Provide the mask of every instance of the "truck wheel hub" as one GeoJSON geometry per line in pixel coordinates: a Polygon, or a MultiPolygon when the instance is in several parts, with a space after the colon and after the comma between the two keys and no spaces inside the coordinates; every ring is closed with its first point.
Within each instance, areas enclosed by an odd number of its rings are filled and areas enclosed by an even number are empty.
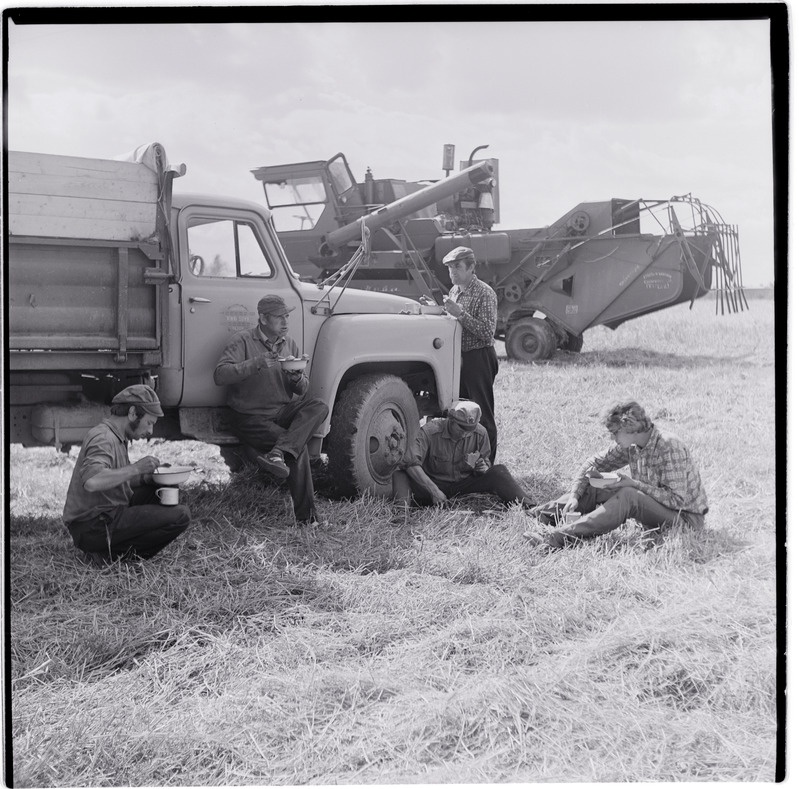
{"type": "Polygon", "coordinates": [[[390,406],[386,406],[374,416],[369,427],[368,445],[369,463],[373,471],[379,476],[384,478],[390,475],[403,456],[406,444],[406,433],[399,414],[390,406]]]}

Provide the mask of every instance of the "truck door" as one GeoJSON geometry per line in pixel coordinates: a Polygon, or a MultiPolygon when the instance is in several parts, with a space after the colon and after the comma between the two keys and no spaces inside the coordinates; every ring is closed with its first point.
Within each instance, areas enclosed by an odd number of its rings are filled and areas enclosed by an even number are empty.
{"type": "Polygon", "coordinates": [[[258,321],[257,304],[260,298],[269,293],[281,295],[289,307],[296,307],[290,317],[290,334],[304,352],[302,299],[293,286],[295,280],[288,274],[275,238],[262,216],[254,212],[193,205],[182,209],[178,217],[180,273],[180,292],[183,346],[183,384],[180,405],[187,407],[220,405],[224,403],[225,388],[214,385],[213,372],[223,348],[236,332],[254,327],[258,321]]]}

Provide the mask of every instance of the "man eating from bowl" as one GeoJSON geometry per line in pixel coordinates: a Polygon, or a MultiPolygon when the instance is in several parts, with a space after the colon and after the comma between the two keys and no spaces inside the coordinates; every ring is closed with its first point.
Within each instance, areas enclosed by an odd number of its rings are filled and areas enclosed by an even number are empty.
{"type": "Polygon", "coordinates": [[[228,387],[227,404],[231,414],[231,429],[242,442],[261,453],[257,458],[258,465],[277,479],[287,479],[296,521],[301,524],[317,524],[312,476],[307,444],[327,417],[328,407],[322,400],[305,397],[310,382],[304,369],[284,370],[280,360],[291,356],[298,360],[301,356],[298,346],[288,334],[290,309],[281,296],[270,294],[259,300],[257,307],[259,321],[257,325],[234,335],[222,353],[214,372],[214,380],[217,385],[228,387]]]}
{"type": "Polygon", "coordinates": [[[570,491],[539,509],[538,516],[545,525],[555,526],[564,513],[579,513],[580,517],[542,537],[534,532],[527,532],[524,536],[531,542],[558,548],[610,532],[632,517],[648,529],[664,529],[681,522],[696,530],[704,527],[704,516],[708,510],[707,499],[698,470],[687,447],[676,437],[658,429],[636,401],[623,401],[612,404],[605,412],[603,421],[614,442],[609,448],[585,461],[575,478],[570,491]],[[591,484],[591,479],[600,480],[605,472],[616,471],[628,466],[630,475],[619,473],[617,481],[612,480],[591,484]]]}
{"type": "Polygon", "coordinates": [[[131,464],[128,454],[128,441],[151,436],[157,419],[164,414],[154,389],[138,383],[126,388],[112,398],[111,416],[90,430],[85,437],[73,471],[66,498],[63,520],[75,544],[93,564],[102,565],[119,558],[150,558],[179,536],[190,525],[190,510],[184,505],[162,506],[156,495],[157,488],[152,484],[152,473],[160,464],[158,458],[149,455],[131,464]]]}
{"type": "Polygon", "coordinates": [[[504,465],[492,465],[490,458],[491,447],[487,431],[480,422],[481,407],[473,401],[460,400],[450,408],[446,418],[431,419],[419,429],[415,443],[392,477],[393,499],[399,503],[441,504],[449,499],[473,493],[486,493],[496,495],[506,504],[520,503],[525,509],[531,509],[535,504],[519,485],[504,465]]]}

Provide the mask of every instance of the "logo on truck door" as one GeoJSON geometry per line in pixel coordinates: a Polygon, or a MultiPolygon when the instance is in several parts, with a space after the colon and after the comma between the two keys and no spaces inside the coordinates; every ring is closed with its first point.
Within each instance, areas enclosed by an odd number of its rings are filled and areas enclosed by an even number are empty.
{"type": "Polygon", "coordinates": [[[229,333],[233,333],[250,328],[257,322],[257,312],[247,309],[244,305],[236,304],[228,307],[222,312],[223,322],[229,333]]]}

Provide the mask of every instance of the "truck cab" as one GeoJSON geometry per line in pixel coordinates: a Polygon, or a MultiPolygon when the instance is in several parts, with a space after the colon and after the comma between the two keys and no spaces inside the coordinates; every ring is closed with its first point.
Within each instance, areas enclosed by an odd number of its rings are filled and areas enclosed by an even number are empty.
{"type": "Polygon", "coordinates": [[[361,452],[367,461],[369,477],[381,479],[380,486],[388,488],[391,471],[401,457],[413,407],[421,414],[438,413],[445,404],[430,393],[456,391],[458,370],[459,326],[436,313],[424,314],[420,303],[404,298],[352,289],[328,288],[302,281],[292,269],[279,242],[272,222],[257,204],[192,195],[173,196],[173,237],[177,239],[177,275],[169,290],[167,308],[174,333],[170,345],[174,347],[182,337],[182,356],[161,368],[159,394],[169,404],[179,405],[180,433],[223,445],[236,442],[225,428],[224,388],[213,384],[213,370],[225,345],[236,332],[253,327],[258,321],[256,302],[267,293],[279,294],[291,309],[288,332],[310,359],[308,396],[319,398],[330,405],[330,413],[311,447],[311,455],[326,451],[335,469],[338,458],[358,452],[340,445],[345,432],[333,429],[342,417],[337,408],[337,396],[369,376],[370,408],[375,411],[361,421],[361,452]],[[393,400],[384,404],[379,390],[387,385],[393,400]],[[397,391],[405,396],[397,403],[397,391]]]}

